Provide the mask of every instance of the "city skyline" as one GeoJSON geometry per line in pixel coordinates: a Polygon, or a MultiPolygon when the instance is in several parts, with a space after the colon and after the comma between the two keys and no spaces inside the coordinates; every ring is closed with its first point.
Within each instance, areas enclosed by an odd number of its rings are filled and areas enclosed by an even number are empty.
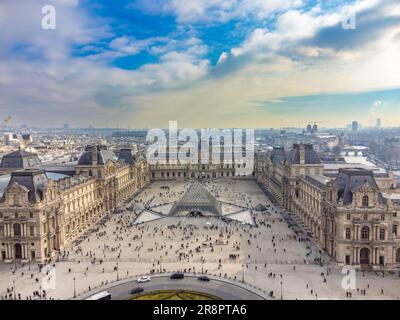
{"type": "Polygon", "coordinates": [[[0,41],[1,95],[1,117],[11,115],[15,123],[33,126],[61,126],[67,122],[73,127],[92,125],[96,127],[123,127],[142,128],[167,127],[167,120],[177,120],[181,127],[253,127],[260,128],[303,127],[309,122],[325,122],[324,127],[344,127],[354,119],[365,127],[374,126],[377,118],[381,118],[383,126],[396,127],[400,123],[397,114],[400,98],[400,79],[396,76],[400,71],[398,60],[400,25],[400,5],[392,0],[334,1],[313,1],[289,0],[276,2],[207,0],[191,2],[179,1],[120,1],[118,6],[104,1],[57,0],[52,3],[56,11],[56,30],[43,30],[41,24],[43,18],[42,9],[46,1],[35,0],[26,5],[4,0],[0,5],[0,26],[5,32],[0,41]],[[343,20],[353,12],[355,15],[355,29],[343,27],[343,20]]]}

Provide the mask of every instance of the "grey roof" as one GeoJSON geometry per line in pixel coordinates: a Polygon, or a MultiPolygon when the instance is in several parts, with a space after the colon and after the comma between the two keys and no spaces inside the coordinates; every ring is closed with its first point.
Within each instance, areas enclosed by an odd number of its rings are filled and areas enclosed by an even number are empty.
{"type": "Polygon", "coordinates": [[[37,154],[28,152],[24,150],[19,150],[12,152],[3,156],[0,166],[1,169],[21,169],[38,168],[41,166],[41,162],[37,154]]]}
{"type": "MultiPolygon", "coordinates": [[[[313,145],[311,144],[303,144],[305,153],[305,164],[321,164],[321,160],[319,156],[315,150],[313,149],[313,145]]],[[[293,144],[293,149],[289,151],[288,157],[288,161],[292,164],[300,164],[300,149],[302,145],[297,144],[293,144]]]]}
{"type": "Polygon", "coordinates": [[[279,146],[274,146],[272,152],[271,150],[270,159],[273,164],[278,164],[283,162],[286,158],[286,154],[283,147],[279,146]]]}
{"type": "Polygon", "coordinates": [[[378,199],[380,204],[385,202],[373,175],[373,171],[360,168],[353,168],[351,169],[340,169],[334,183],[338,191],[338,199],[343,199],[343,204],[347,205],[352,203],[353,197],[353,192],[362,185],[366,183],[370,185],[372,189],[379,193],[378,199]]]}
{"type": "Polygon", "coordinates": [[[97,164],[100,165],[105,165],[108,160],[112,160],[115,161],[116,159],[114,153],[106,148],[105,146],[87,146],[78,161],[78,165],[92,165],[92,155],[93,155],[92,151],[93,149],[97,150],[97,164]]]}
{"type": "Polygon", "coordinates": [[[184,213],[190,213],[192,211],[196,212],[199,211],[206,215],[221,215],[221,205],[219,201],[203,186],[196,180],[189,188],[179,201],[173,206],[169,214],[170,215],[178,215],[184,213]]]}
{"type": "MultiPolygon", "coordinates": [[[[15,183],[28,189],[29,190],[28,194],[28,198],[31,203],[38,201],[43,199],[43,190],[47,185],[49,180],[44,170],[27,170],[25,171],[20,171],[12,172],[10,180],[7,187],[15,183]]],[[[5,200],[3,195],[1,201],[5,200]]]]}
{"type": "Polygon", "coordinates": [[[121,149],[119,153],[119,155],[118,160],[122,160],[126,162],[125,163],[130,165],[134,163],[135,161],[135,157],[132,153],[132,150],[130,149],[121,149]]]}

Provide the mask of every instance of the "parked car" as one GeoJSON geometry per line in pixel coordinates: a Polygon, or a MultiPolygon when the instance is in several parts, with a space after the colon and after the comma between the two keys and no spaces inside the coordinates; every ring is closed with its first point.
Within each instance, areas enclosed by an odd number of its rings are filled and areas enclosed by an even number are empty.
{"type": "Polygon", "coordinates": [[[209,282],[211,280],[206,276],[202,276],[198,277],[198,280],[201,281],[205,282],[209,282]]]}
{"type": "Polygon", "coordinates": [[[137,288],[132,289],[130,293],[131,294],[137,294],[142,292],[145,290],[141,287],[137,287],[137,288]]]}
{"type": "Polygon", "coordinates": [[[184,274],[179,272],[177,273],[175,273],[170,276],[170,279],[182,279],[184,278],[184,274]]]}
{"type": "Polygon", "coordinates": [[[151,280],[150,276],[144,276],[137,279],[138,284],[139,283],[148,282],[151,280]]]}

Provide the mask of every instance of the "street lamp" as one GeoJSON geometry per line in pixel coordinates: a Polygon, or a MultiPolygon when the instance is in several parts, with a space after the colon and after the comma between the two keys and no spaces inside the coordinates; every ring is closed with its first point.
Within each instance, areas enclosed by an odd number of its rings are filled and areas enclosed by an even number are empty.
{"type": "Polygon", "coordinates": [[[242,283],[244,283],[244,263],[242,263],[242,283]]]}
{"type": "Polygon", "coordinates": [[[73,278],[74,284],[74,296],[72,297],[76,298],[76,278],[75,277],[73,278]]]}
{"type": "Polygon", "coordinates": [[[117,264],[117,281],[119,281],[119,272],[118,261],[117,264]]]}
{"type": "Polygon", "coordinates": [[[202,264],[202,274],[204,274],[204,259],[202,256],[201,260],[202,264]]]}
{"type": "Polygon", "coordinates": [[[282,289],[283,281],[280,281],[281,289],[281,295],[280,299],[283,300],[283,296],[282,289]]]}
{"type": "Polygon", "coordinates": [[[163,272],[162,267],[162,256],[160,256],[160,273],[162,273],[163,272]]]}
{"type": "Polygon", "coordinates": [[[16,292],[15,279],[13,281],[13,286],[14,296],[14,300],[16,300],[16,292]]]}

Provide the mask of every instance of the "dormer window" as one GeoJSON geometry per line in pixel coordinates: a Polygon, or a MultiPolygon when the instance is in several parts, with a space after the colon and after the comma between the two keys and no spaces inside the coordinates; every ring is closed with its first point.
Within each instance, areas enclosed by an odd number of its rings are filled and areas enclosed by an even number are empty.
{"type": "Polygon", "coordinates": [[[364,197],[363,195],[362,202],[362,206],[365,207],[369,207],[369,197],[365,195],[364,197]]]}

